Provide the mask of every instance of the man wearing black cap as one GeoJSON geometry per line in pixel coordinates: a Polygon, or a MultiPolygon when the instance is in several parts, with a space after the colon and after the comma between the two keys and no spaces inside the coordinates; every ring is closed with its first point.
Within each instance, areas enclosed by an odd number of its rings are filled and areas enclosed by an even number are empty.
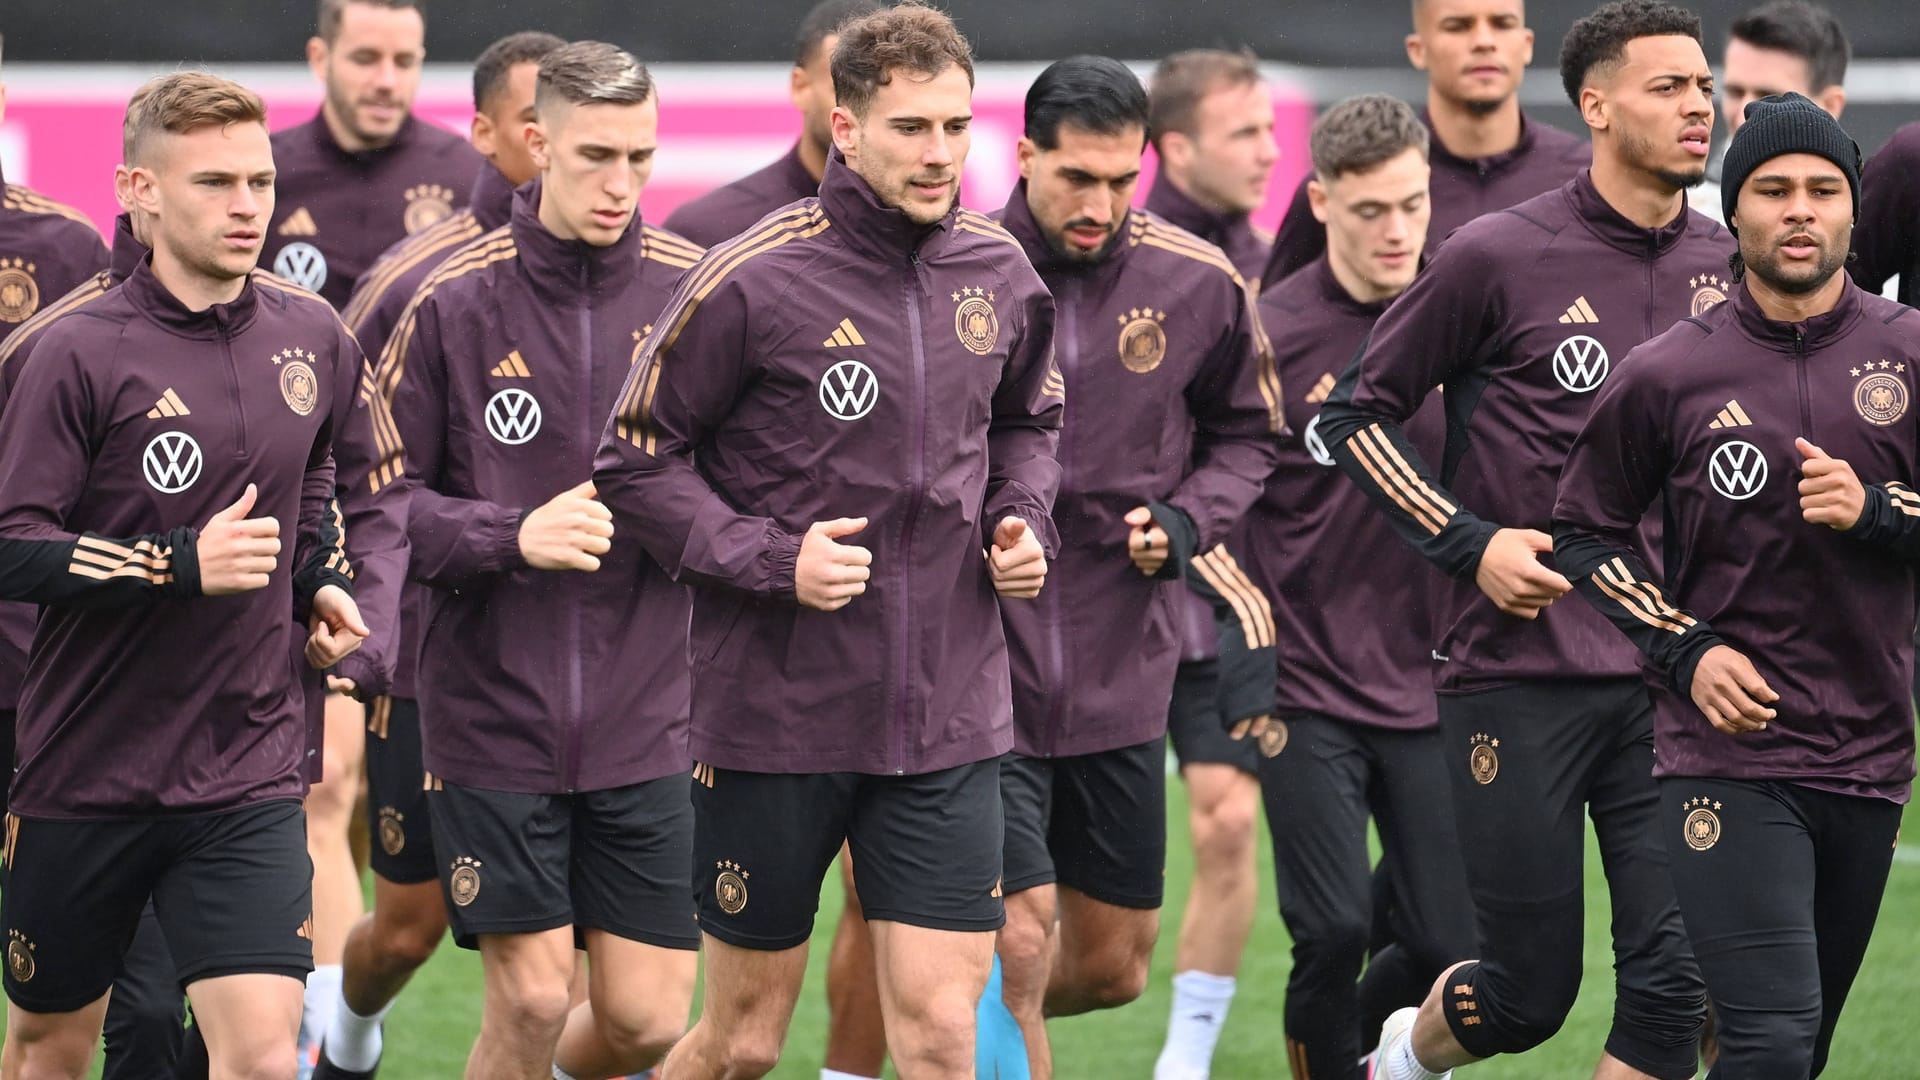
{"type": "Polygon", "coordinates": [[[1753,102],[1726,156],[1723,208],[1740,244],[1731,299],[1634,349],[1602,392],[1563,469],[1554,516],[1554,554],[1560,569],[1665,675],[1652,686],[1662,826],[1684,921],[1718,1017],[1721,1056],[1713,1077],[1808,1077],[1822,1074],[1839,1012],[1868,945],[1914,773],[1914,726],[1908,696],[1920,495],[1900,482],[1920,475],[1913,396],[1920,369],[1920,315],[1857,287],[1842,271],[1860,204],[1860,151],[1834,118],[1797,93],[1753,102]],[[1633,533],[1649,503],[1664,492],[1669,595],[1634,552],[1633,533]]]}

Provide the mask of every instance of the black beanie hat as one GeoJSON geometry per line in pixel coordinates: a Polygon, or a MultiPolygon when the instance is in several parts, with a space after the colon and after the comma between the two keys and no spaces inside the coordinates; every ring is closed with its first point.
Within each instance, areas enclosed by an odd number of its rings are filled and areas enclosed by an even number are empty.
{"type": "Polygon", "coordinates": [[[1766,161],[1786,154],[1805,153],[1828,159],[1842,171],[1849,183],[1855,221],[1859,218],[1861,158],[1859,148],[1831,115],[1803,95],[1790,92],[1753,101],[1745,108],[1745,121],[1734,136],[1723,160],[1721,197],[1724,218],[1730,231],[1740,190],[1749,176],[1766,161]]]}

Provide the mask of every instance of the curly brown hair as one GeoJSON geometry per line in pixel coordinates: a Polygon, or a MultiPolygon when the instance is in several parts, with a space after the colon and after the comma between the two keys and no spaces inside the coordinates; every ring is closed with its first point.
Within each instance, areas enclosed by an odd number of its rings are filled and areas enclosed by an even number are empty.
{"type": "Polygon", "coordinates": [[[940,75],[951,66],[959,65],[972,85],[974,76],[972,49],[947,14],[914,0],[892,6],[843,25],[831,62],[831,75],[838,103],[862,118],[880,86],[889,84],[895,72],[902,71],[929,78],[940,75]]]}

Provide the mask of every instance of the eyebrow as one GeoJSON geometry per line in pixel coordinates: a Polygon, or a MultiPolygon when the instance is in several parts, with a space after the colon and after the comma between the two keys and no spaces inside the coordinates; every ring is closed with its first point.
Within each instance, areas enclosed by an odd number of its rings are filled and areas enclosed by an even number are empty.
{"type": "MultiPolygon", "coordinates": [[[[1780,174],[1765,174],[1753,178],[1753,182],[1790,184],[1801,178],[1780,174]]],[[[1839,182],[1845,178],[1838,174],[1821,174],[1804,178],[1806,182],[1812,184],[1833,184],[1839,182]]]]}

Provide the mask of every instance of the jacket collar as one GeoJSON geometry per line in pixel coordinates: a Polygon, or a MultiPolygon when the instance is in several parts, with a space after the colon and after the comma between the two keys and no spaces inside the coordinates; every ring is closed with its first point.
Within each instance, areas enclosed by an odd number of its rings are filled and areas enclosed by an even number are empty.
{"type": "Polygon", "coordinates": [[[1592,182],[1590,169],[1584,169],[1563,187],[1570,206],[1585,225],[1596,237],[1626,253],[1641,257],[1663,254],[1681,241],[1689,228],[1691,212],[1682,198],[1678,213],[1672,221],[1656,229],[1646,229],[1625,218],[1600,194],[1592,182]]]}
{"type": "Polygon", "coordinates": [[[1735,289],[1727,302],[1731,307],[1734,320],[1744,335],[1758,344],[1781,353],[1816,352],[1845,337],[1864,311],[1861,291],[1842,270],[1843,291],[1834,308],[1827,312],[1799,322],[1776,321],[1767,317],[1744,283],[1735,289]]]}
{"type": "Polygon", "coordinates": [[[1156,175],[1144,206],[1147,210],[1164,218],[1174,225],[1230,252],[1234,237],[1248,228],[1249,214],[1242,212],[1219,212],[1208,209],[1177,189],[1162,170],[1156,175]]]}
{"type": "Polygon", "coordinates": [[[468,206],[476,221],[486,233],[510,224],[515,190],[509,180],[490,162],[483,162],[470,190],[468,206]]]}
{"type": "Polygon", "coordinates": [[[852,247],[875,258],[904,262],[935,234],[949,229],[957,212],[957,204],[933,225],[918,225],[901,210],[884,205],[867,182],[850,168],[837,150],[831,151],[819,192],[819,198],[835,230],[843,235],[852,247]]]}
{"type": "MultiPolygon", "coordinates": [[[[1484,176],[1503,171],[1531,153],[1536,141],[1536,130],[1523,111],[1520,117],[1520,136],[1514,147],[1502,153],[1478,157],[1466,157],[1455,154],[1441,142],[1437,135],[1431,140],[1429,154],[1434,164],[1447,166],[1461,172],[1476,172],[1484,176]]],[[[1433,128],[1430,111],[1423,107],[1420,113],[1421,122],[1432,132],[1433,128]]]]}
{"type": "Polygon", "coordinates": [[[513,199],[510,227],[518,258],[538,294],[556,306],[577,307],[621,290],[636,274],[644,252],[644,231],[637,211],[622,237],[607,247],[598,247],[579,240],[564,240],[554,235],[538,218],[541,182],[537,179],[517,190],[513,199]]]}
{"type": "Polygon", "coordinates": [[[140,260],[120,287],[133,305],[150,319],[168,331],[184,338],[208,340],[245,331],[256,317],[259,305],[258,293],[250,274],[243,284],[238,297],[230,303],[214,305],[203,311],[190,311],[156,279],[152,269],[149,253],[140,260]]]}
{"type": "Polygon", "coordinates": [[[1119,267],[1130,247],[1125,241],[1129,224],[1125,219],[1107,243],[1098,259],[1089,261],[1072,260],[1059,254],[1045,236],[1032,214],[1027,198],[1027,184],[1024,179],[1017,182],[1005,206],[997,216],[1003,225],[1020,243],[1033,267],[1043,275],[1091,274],[1107,267],[1119,267]]]}
{"type": "Polygon", "coordinates": [[[364,166],[369,165],[388,155],[397,153],[412,142],[416,135],[418,119],[410,113],[404,120],[394,139],[383,147],[361,151],[350,151],[340,145],[334,137],[327,123],[323,110],[310,121],[309,126],[314,147],[322,153],[350,163],[364,166]]]}
{"type": "Polygon", "coordinates": [[[111,281],[116,284],[127,280],[148,255],[149,249],[136,238],[132,230],[130,215],[123,212],[116,217],[111,247],[109,271],[111,281]]]}
{"type": "Polygon", "coordinates": [[[1339,281],[1332,270],[1329,256],[1323,252],[1307,271],[1312,274],[1323,301],[1331,307],[1342,312],[1375,320],[1387,309],[1391,301],[1363,302],[1353,297],[1339,281]]]}

